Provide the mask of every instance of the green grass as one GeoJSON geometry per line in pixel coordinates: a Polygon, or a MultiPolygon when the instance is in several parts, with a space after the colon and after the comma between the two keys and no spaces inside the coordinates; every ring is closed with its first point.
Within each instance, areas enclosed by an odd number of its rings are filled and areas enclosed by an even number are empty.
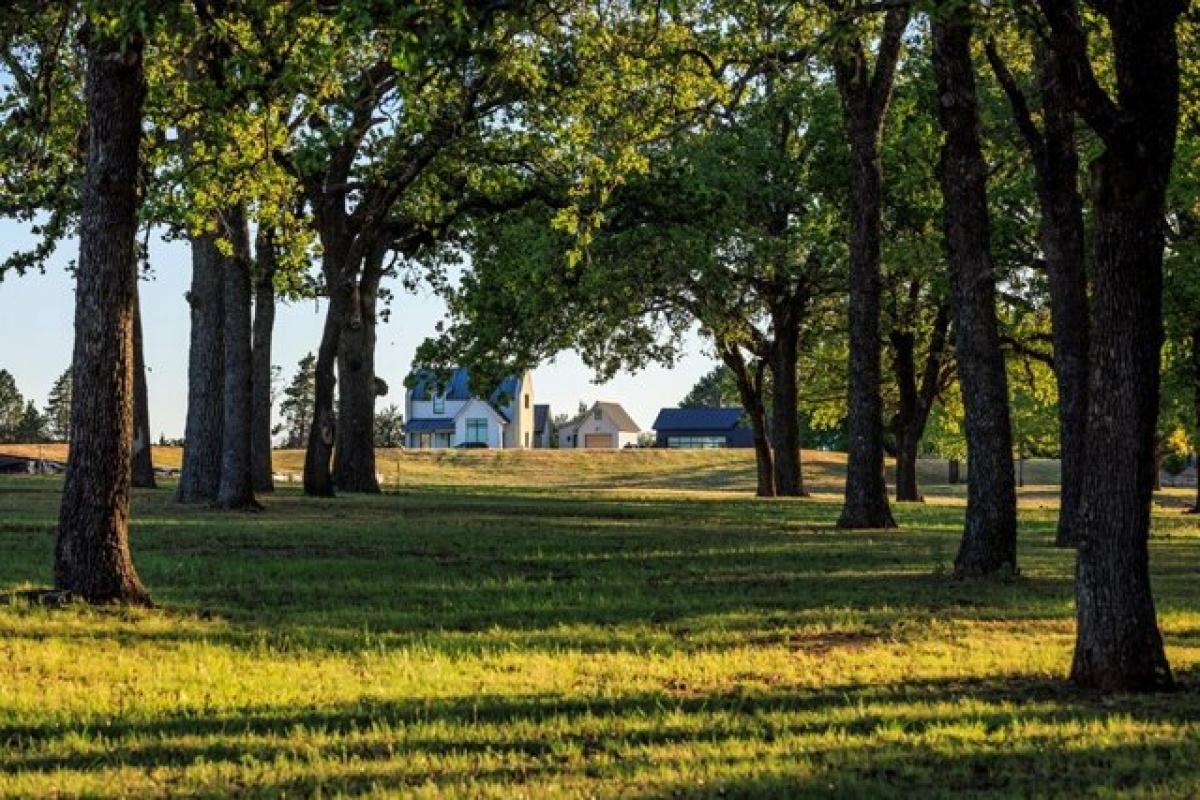
{"type": "Polygon", "coordinates": [[[136,494],[132,538],[136,562],[161,609],[31,608],[16,593],[48,584],[59,483],[52,479],[0,479],[0,656],[0,796],[338,796],[597,797],[746,796],[929,797],[1054,795],[1196,797],[1200,785],[1200,524],[1180,514],[1185,490],[1161,495],[1152,544],[1155,585],[1168,652],[1184,690],[1170,695],[1105,698],[1073,691],[1063,683],[1073,637],[1070,554],[1052,548],[1052,490],[1032,487],[1023,495],[1020,577],[1007,581],[956,581],[949,576],[962,517],[961,490],[934,486],[930,504],[898,506],[899,532],[836,532],[838,457],[810,458],[816,500],[759,502],[741,493],[753,475],[748,456],[647,453],[589,462],[575,455],[395,456],[401,491],[380,497],[311,501],[290,490],[267,499],[266,513],[243,515],[175,506],[169,488],[136,494]]]}

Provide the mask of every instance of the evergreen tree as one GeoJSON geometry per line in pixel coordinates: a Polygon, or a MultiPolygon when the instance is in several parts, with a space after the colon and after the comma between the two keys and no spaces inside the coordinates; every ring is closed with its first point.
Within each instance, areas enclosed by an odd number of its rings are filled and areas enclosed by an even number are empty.
{"type": "Polygon", "coordinates": [[[15,437],[21,421],[25,403],[24,399],[18,389],[14,377],[6,370],[0,369],[0,441],[10,441],[15,437]]]}
{"type": "Polygon", "coordinates": [[[21,415],[13,438],[19,443],[32,444],[47,441],[47,419],[38,410],[35,404],[31,399],[26,405],[21,415]]]}
{"type": "Polygon", "coordinates": [[[313,353],[308,353],[298,364],[298,370],[289,385],[283,391],[284,398],[280,405],[280,412],[285,422],[275,430],[284,434],[283,447],[292,449],[304,447],[312,424],[315,392],[315,372],[316,358],[313,353]]]}
{"type": "Polygon", "coordinates": [[[72,397],[72,372],[69,366],[55,382],[50,392],[44,413],[48,435],[53,441],[69,441],[70,425],[70,412],[72,397]]]}

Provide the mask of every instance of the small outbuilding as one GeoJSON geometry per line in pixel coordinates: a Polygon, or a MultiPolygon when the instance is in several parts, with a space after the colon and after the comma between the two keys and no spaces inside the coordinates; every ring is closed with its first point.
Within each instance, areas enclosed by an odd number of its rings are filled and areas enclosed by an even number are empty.
{"type": "Polygon", "coordinates": [[[640,428],[619,403],[599,401],[584,413],[559,428],[559,447],[565,449],[616,449],[637,446],[640,428]]]}
{"type": "Polygon", "coordinates": [[[661,410],[653,425],[656,435],[656,446],[677,449],[743,448],[753,446],[753,433],[743,422],[743,410],[736,407],[707,407],[703,408],[665,408],[661,410]]]}

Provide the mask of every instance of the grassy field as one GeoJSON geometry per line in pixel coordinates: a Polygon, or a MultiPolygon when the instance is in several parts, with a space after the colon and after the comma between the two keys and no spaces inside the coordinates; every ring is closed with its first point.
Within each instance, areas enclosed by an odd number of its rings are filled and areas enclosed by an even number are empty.
{"type": "Polygon", "coordinates": [[[1167,696],[1103,698],[1073,691],[1062,682],[1072,647],[1071,555],[1051,548],[1053,487],[1033,487],[1023,492],[1020,577],[1006,581],[959,582],[948,576],[963,512],[959,487],[930,487],[930,504],[899,506],[899,531],[848,533],[835,531],[840,457],[806,453],[815,499],[758,501],[744,494],[753,477],[748,453],[605,453],[382,455],[380,467],[398,489],[384,496],[308,501],[291,488],[267,499],[265,513],[244,515],[175,506],[169,488],[136,493],[132,536],[136,562],[160,609],[31,608],[17,593],[48,584],[59,481],[47,478],[0,478],[0,796],[187,796],[724,797],[1199,796],[1200,784],[1200,523],[1180,514],[1188,490],[1160,495],[1152,544],[1155,585],[1168,652],[1184,690],[1167,696]]]}

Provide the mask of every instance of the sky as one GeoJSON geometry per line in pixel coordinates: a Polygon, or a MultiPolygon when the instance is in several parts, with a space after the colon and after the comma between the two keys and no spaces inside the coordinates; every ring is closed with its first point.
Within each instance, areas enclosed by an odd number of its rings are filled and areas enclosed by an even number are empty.
{"type": "MultiPolygon", "coordinates": [[[[54,381],[69,365],[73,343],[74,282],[64,267],[77,254],[77,241],[65,242],[44,274],[9,275],[0,280],[0,367],[12,373],[22,394],[42,408],[54,381]]],[[[189,312],[184,296],[190,282],[190,251],[185,242],[152,241],[150,253],[151,278],[140,285],[152,433],[170,438],[183,437],[186,413],[189,312]]],[[[697,335],[689,336],[685,356],[671,369],[655,367],[636,374],[624,373],[601,385],[592,384],[592,373],[575,353],[567,352],[534,370],[535,402],[550,404],[552,413],[574,414],[580,401],[606,400],[621,403],[643,430],[650,428],[660,407],[675,406],[701,376],[716,364],[697,335]]],[[[396,285],[390,321],[379,325],[376,364],[378,375],[392,387],[388,396],[379,400],[380,406],[395,403],[403,408],[403,382],[418,344],[433,333],[436,322],[444,316],[444,303],[429,291],[407,294],[396,285]]],[[[285,381],[294,374],[298,360],[317,349],[324,305],[315,301],[279,305],[271,360],[282,367],[285,381]]],[[[28,248],[32,242],[26,226],[0,219],[0,255],[28,248]]]]}

